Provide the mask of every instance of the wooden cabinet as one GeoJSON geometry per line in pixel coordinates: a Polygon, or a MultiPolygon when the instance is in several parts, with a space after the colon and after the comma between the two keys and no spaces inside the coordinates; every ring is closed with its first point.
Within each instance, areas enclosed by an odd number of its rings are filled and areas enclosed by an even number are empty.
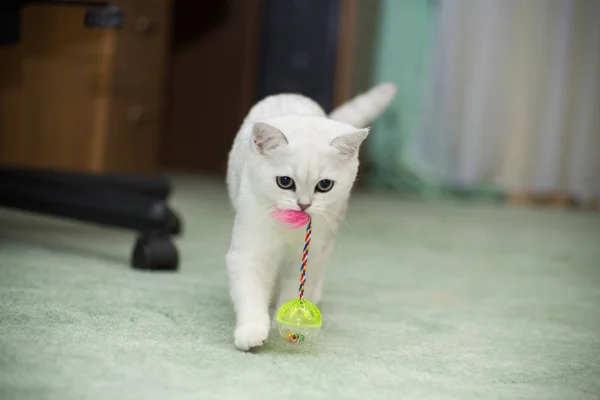
{"type": "MultiPolygon", "coordinates": [[[[281,22],[278,15],[270,15],[274,25],[278,25],[278,47],[273,48],[269,40],[269,14],[276,9],[310,30],[314,21],[306,16],[307,8],[324,7],[318,2],[295,2],[283,0],[229,0],[225,1],[176,1],[174,6],[173,39],[170,59],[167,121],[164,136],[160,146],[160,159],[162,168],[221,175],[225,173],[228,152],[239,126],[252,105],[264,95],[265,85],[260,79],[271,74],[274,67],[281,79],[269,87],[277,92],[288,91],[290,87],[301,89],[303,84],[314,88],[319,82],[299,82],[291,62],[285,63],[286,51],[295,48],[302,50],[315,45],[308,36],[299,39],[294,27],[281,22]],[[267,54],[281,50],[276,68],[269,64],[267,54]]],[[[379,0],[346,0],[340,1],[320,0],[338,13],[333,23],[335,59],[334,71],[325,70],[323,76],[334,76],[333,93],[327,93],[336,106],[371,86],[371,64],[379,0]]],[[[316,38],[328,43],[327,37],[320,38],[316,38]]]]}
{"type": "Polygon", "coordinates": [[[170,35],[170,25],[172,0],[118,0],[118,4],[124,12],[124,26],[119,30],[84,27],[85,6],[30,5],[23,9],[21,39],[18,43],[0,47],[0,164],[36,166],[98,172],[152,172],[157,166],[159,136],[164,122],[165,78],[170,35]]]}
{"type": "MultiPolygon", "coordinates": [[[[0,164],[48,167],[82,171],[138,173],[171,170],[224,174],[229,148],[243,118],[259,96],[259,79],[265,68],[261,62],[269,48],[265,44],[263,27],[267,6],[274,1],[256,0],[199,1],[171,0],[115,0],[124,13],[124,27],[118,30],[84,27],[84,16],[88,7],[32,4],[22,10],[22,39],[17,43],[0,47],[0,164]]],[[[335,71],[326,72],[334,77],[332,98],[335,106],[371,86],[371,64],[379,0],[345,0],[339,3],[335,27],[335,71]]],[[[311,2],[298,2],[297,7],[306,7],[311,2]]],[[[301,46],[311,46],[308,39],[301,46]]]]}
{"type": "Polygon", "coordinates": [[[247,112],[256,101],[263,6],[264,0],[196,1],[176,1],[174,7],[173,36],[169,68],[169,87],[167,99],[167,119],[164,136],[160,146],[160,166],[167,170],[179,170],[222,175],[225,171],[228,153],[235,135],[247,112]]]}

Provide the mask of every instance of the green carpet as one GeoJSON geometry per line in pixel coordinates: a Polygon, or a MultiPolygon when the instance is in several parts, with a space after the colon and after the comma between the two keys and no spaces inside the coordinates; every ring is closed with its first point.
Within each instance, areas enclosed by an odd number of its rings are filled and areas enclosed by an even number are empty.
{"type": "Polygon", "coordinates": [[[325,324],[319,339],[313,346],[294,349],[273,336],[261,351],[246,354],[233,349],[233,317],[228,295],[224,260],[232,219],[222,183],[180,178],[173,203],[185,218],[185,235],[177,241],[182,260],[179,273],[148,273],[129,269],[128,260],[133,234],[5,211],[0,211],[0,399],[367,399],[600,399],[600,215],[594,214],[505,208],[497,205],[408,201],[384,195],[356,194],[332,262],[322,310],[325,324]]]}

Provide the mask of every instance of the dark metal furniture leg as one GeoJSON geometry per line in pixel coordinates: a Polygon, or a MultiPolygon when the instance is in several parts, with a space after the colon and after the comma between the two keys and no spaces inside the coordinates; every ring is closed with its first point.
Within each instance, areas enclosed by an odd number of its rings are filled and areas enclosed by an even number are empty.
{"type": "Polygon", "coordinates": [[[0,205],[26,211],[93,223],[101,225],[138,231],[140,234],[132,255],[132,263],[134,267],[144,269],[166,269],[173,270],[178,268],[178,253],[169,236],[181,229],[181,221],[168,206],[166,200],[169,190],[168,181],[161,179],[156,180],[131,177],[77,174],[54,172],[7,169],[0,168],[0,205]]]}

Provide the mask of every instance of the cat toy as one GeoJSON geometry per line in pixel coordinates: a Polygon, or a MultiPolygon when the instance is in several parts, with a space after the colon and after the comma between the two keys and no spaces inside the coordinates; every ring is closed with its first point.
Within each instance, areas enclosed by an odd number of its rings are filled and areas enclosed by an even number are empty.
{"type": "Polygon", "coordinates": [[[299,227],[298,224],[306,222],[306,230],[300,270],[300,281],[298,291],[298,298],[292,299],[283,304],[278,311],[276,315],[276,321],[278,330],[281,337],[289,343],[299,345],[314,339],[318,336],[322,322],[321,312],[316,305],[304,298],[307,265],[312,233],[312,218],[307,214],[302,212],[292,211],[288,211],[283,215],[279,215],[279,220],[287,222],[290,226],[299,227]]]}

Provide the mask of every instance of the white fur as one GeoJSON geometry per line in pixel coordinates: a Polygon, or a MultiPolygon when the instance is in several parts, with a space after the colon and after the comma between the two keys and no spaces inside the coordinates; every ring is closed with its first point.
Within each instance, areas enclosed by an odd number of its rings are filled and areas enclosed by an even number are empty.
{"type": "Polygon", "coordinates": [[[350,124],[357,127],[365,127],[383,113],[396,94],[396,86],[391,83],[383,83],[373,88],[365,93],[360,94],[354,98],[334,110],[329,114],[329,118],[350,124]]]}
{"type": "Polygon", "coordinates": [[[235,346],[244,351],[262,345],[267,338],[270,328],[269,307],[296,297],[299,280],[299,266],[304,235],[304,229],[287,230],[268,216],[274,208],[300,210],[298,204],[311,204],[307,211],[313,219],[313,234],[308,264],[305,298],[316,303],[321,299],[326,262],[333,248],[335,233],[346,210],[348,200],[358,169],[358,150],[369,131],[343,122],[343,114],[338,121],[330,120],[318,104],[304,96],[293,94],[282,94],[265,98],[252,108],[238,132],[229,156],[227,182],[230,199],[236,212],[230,247],[227,256],[230,292],[237,318],[235,333],[235,346]],[[276,176],[289,176],[295,180],[296,191],[282,190],[276,183],[276,176]],[[315,186],[322,178],[335,181],[332,190],[326,193],[315,192],[315,186]]]}

